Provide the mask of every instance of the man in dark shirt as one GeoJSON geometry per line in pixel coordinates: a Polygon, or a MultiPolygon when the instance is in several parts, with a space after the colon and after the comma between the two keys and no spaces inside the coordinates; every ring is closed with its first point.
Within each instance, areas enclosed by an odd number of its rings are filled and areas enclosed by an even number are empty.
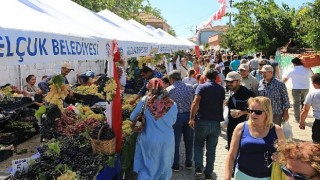
{"type": "Polygon", "coordinates": [[[246,111],[248,106],[247,104],[247,100],[251,97],[255,97],[255,93],[249,90],[245,87],[241,85],[240,84],[241,75],[238,73],[233,71],[228,73],[226,79],[225,78],[226,84],[226,88],[232,92],[234,93],[229,97],[228,103],[227,103],[229,111],[228,116],[229,122],[227,127],[228,149],[229,149],[233,132],[235,128],[238,124],[247,120],[247,115],[246,111]],[[230,114],[230,110],[233,111],[238,111],[230,114]]]}
{"type": "Polygon", "coordinates": [[[161,75],[160,75],[154,71],[149,67],[148,66],[144,66],[140,71],[141,76],[144,80],[144,84],[143,85],[139,91],[136,97],[137,98],[135,98],[129,102],[131,105],[135,104],[135,103],[139,98],[144,96],[147,91],[147,88],[146,87],[150,79],[155,78],[161,78],[161,75]]]}
{"type": "Polygon", "coordinates": [[[225,93],[224,88],[215,82],[215,80],[219,73],[211,68],[206,74],[207,82],[198,86],[195,93],[195,97],[192,103],[190,114],[189,124],[194,130],[194,150],[195,172],[195,176],[199,177],[202,175],[203,161],[203,147],[206,142],[206,151],[207,149],[206,158],[207,158],[206,167],[204,171],[206,180],[212,178],[213,165],[215,160],[215,155],[216,147],[218,142],[218,138],[221,132],[220,122],[223,121],[223,104],[225,97],[225,93]],[[197,118],[195,117],[197,112],[197,118]]]}

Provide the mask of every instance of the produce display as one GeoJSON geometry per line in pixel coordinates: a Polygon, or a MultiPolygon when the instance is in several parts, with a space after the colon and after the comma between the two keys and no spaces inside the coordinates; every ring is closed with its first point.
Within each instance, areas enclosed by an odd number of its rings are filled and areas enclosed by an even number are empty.
{"type": "Polygon", "coordinates": [[[93,84],[89,86],[78,86],[74,88],[73,89],[74,93],[78,93],[84,95],[95,95],[102,99],[104,99],[104,95],[103,94],[98,92],[98,86],[93,84]]]}
{"type": "Polygon", "coordinates": [[[50,179],[65,178],[74,178],[76,172],[76,179],[97,179],[95,178],[105,166],[113,167],[114,162],[116,158],[116,155],[111,156],[100,154],[93,154],[90,141],[88,134],[84,133],[73,137],[61,137],[48,143],[41,146],[38,150],[41,156],[31,163],[30,167],[27,173],[23,174],[16,174],[15,179],[20,180],[50,179]]]}
{"type": "Polygon", "coordinates": [[[132,105],[128,103],[132,100],[136,98],[135,97],[138,95],[129,95],[131,96],[126,96],[123,98],[122,107],[122,115],[123,119],[129,119],[130,117],[130,115],[136,105],[138,101],[136,101],[136,103],[132,105]]]}
{"type": "Polygon", "coordinates": [[[111,102],[113,99],[116,93],[117,86],[116,81],[112,78],[110,78],[106,83],[104,89],[105,94],[106,92],[106,101],[111,102]]]}
{"type": "Polygon", "coordinates": [[[51,80],[49,82],[50,86],[50,90],[47,94],[45,98],[45,101],[51,104],[56,105],[57,105],[60,110],[63,110],[63,100],[67,97],[68,93],[68,88],[70,87],[66,84],[64,84],[64,79],[62,75],[61,74],[59,75],[53,76],[51,80]]]}

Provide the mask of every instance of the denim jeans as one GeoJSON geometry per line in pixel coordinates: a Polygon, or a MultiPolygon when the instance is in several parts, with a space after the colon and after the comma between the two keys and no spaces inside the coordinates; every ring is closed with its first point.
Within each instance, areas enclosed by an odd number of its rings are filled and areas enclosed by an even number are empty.
{"type": "Polygon", "coordinates": [[[220,122],[218,121],[204,121],[200,120],[195,122],[195,126],[194,130],[195,134],[194,145],[194,156],[195,166],[196,170],[198,168],[202,169],[203,167],[203,149],[205,142],[206,144],[206,167],[204,173],[207,174],[212,174],[214,162],[215,160],[216,147],[218,142],[218,138],[221,132],[220,122]]]}
{"type": "Polygon", "coordinates": [[[179,167],[179,155],[180,157],[179,148],[181,140],[181,136],[183,135],[183,138],[185,146],[185,154],[186,158],[185,165],[188,166],[192,166],[192,162],[193,142],[193,130],[189,125],[190,113],[188,112],[186,113],[178,113],[176,122],[173,126],[175,138],[175,147],[174,160],[173,167],[179,167]]]}
{"type": "Polygon", "coordinates": [[[292,89],[293,104],[294,114],[295,120],[299,122],[300,119],[300,115],[301,109],[305,100],[305,98],[309,91],[309,89],[292,89]]]}

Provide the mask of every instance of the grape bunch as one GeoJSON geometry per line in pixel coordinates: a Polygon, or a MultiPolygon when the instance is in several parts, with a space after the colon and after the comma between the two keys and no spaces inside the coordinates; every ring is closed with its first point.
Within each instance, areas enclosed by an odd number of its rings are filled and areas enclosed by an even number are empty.
{"type": "Polygon", "coordinates": [[[101,133],[99,139],[102,140],[110,140],[114,138],[115,136],[115,135],[114,131],[110,128],[108,124],[104,123],[100,123],[100,125],[94,127],[90,133],[91,138],[96,139],[98,139],[98,135],[101,128],[102,128],[101,133]]]}
{"type": "Polygon", "coordinates": [[[106,83],[110,78],[105,74],[103,75],[99,76],[101,77],[96,81],[96,83],[98,86],[98,92],[100,93],[104,92],[104,88],[106,84],[106,83]]]}
{"type": "Polygon", "coordinates": [[[63,135],[68,136],[73,136],[80,133],[84,132],[86,128],[90,128],[88,129],[90,130],[101,122],[98,120],[94,118],[89,118],[82,120],[77,118],[77,117],[74,111],[70,110],[66,110],[68,111],[63,112],[61,116],[58,121],[57,127],[57,131],[63,135]]]}
{"type": "Polygon", "coordinates": [[[132,111],[125,109],[123,109],[122,112],[122,118],[125,119],[129,119],[132,111]]]}
{"type": "Polygon", "coordinates": [[[55,84],[51,84],[50,87],[50,91],[48,92],[46,98],[45,96],[45,101],[51,104],[55,104],[56,105],[62,110],[63,110],[63,100],[67,97],[68,93],[68,88],[70,87],[66,84],[63,84],[59,86],[60,85],[55,84]]]}
{"type": "MultiPolygon", "coordinates": [[[[24,174],[18,174],[14,179],[21,180],[50,179],[56,179],[61,176],[61,173],[57,170],[59,166],[64,165],[68,167],[68,169],[74,172],[79,175],[79,179],[96,179],[96,175],[101,171],[101,167],[105,167],[109,162],[109,156],[104,154],[93,154],[90,141],[86,136],[80,134],[73,137],[59,137],[56,141],[60,142],[60,154],[52,154],[47,144],[41,146],[38,150],[41,154],[39,158],[30,166],[28,173],[24,174]]],[[[71,176],[74,177],[75,173],[70,173],[71,176]]]]}
{"type": "Polygon", "coordinates": [[[51,105],[47,107],[46,108],[46,117],[41,119],[41,134],[43,138],[50,139],[54,137],[57,137],[58,135],[56,131],[57,125],[57,117],[58,119],[61,115],[61,111],[58,107],[57,105],[51,105]]]}

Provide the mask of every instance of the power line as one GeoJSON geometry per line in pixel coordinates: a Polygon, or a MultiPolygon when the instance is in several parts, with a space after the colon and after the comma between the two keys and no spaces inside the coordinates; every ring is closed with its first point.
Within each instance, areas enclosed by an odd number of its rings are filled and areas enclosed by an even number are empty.
{"type": "Polygon", "coordinates": [[[177,27],[185,25],[191,22],[198,21],[196,20],[202,19],[206,17],[208,18],[211,14],[212,16],[212,13],[211,13],[207,15],[202,17],[196,18],[192,20],[190,20],[186,22],[176,25],[173,27],[177,27]]]}

